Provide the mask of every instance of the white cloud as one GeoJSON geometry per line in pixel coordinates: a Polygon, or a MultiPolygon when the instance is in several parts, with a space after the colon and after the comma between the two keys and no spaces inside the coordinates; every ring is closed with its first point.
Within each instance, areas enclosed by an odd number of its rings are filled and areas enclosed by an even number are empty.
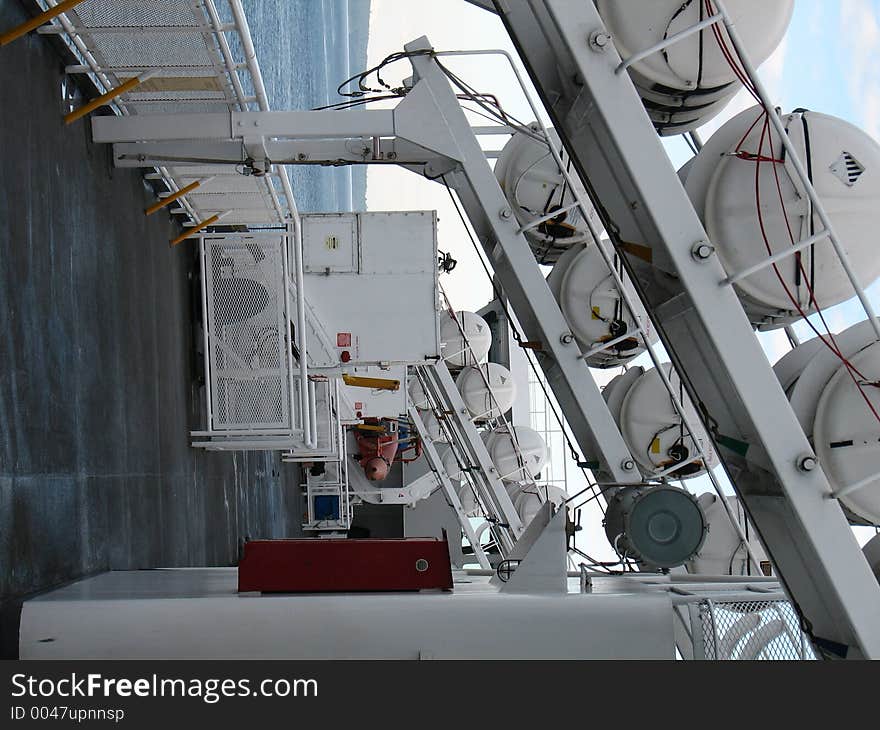
{"type": "Polygon", "coordinates": [[[877,58],[880,53],[880,22],[877,17],[877,10],[872,0],[848,0],[840,4],[840,33],[851,53],[847,76],[850,95],[855,106],[860,112],[860,123],[864,129],[876,139],[880,139],[880,63],[877,58]]]}

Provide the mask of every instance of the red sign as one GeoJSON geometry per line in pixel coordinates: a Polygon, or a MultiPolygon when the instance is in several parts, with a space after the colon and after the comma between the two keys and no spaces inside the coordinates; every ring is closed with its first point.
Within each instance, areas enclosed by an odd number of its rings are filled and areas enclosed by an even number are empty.
{"type": "Polygon", "coordinates": [[[370,539],[314,539],[260,540],[246,542],[238,571],[239,592],[259,591],[264,593],[382,591],[452,590],[453,584],[447,541],[432,538],[370,539]]]}
{"type": "Polygon", "coordinates": [[[362,402],[356,401],[354,404],[354,409],[357,410],[362,410],[363,408],[363,404],[362,402]]]}
{"type": "Polygon", "coordinates": [[[352,342],[352,338],[351,333],[339,332],[336,336],[336,347],[350,347],[352,342]]]}

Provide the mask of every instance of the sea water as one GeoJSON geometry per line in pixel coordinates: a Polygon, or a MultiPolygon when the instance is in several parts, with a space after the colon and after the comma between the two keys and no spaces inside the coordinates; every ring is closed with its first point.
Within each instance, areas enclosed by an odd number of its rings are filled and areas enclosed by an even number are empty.
{"type": "MultiPolygon", "coordinates": [[[[339,84],[366,67],[370,0],[244,0],[243,5],[248,19],[270,106],[274,110],[306,110],[345,100],[336,93],[339,84]]],[[[366,187],[366,169],[362,166],[332,168],[302,165],[287,167],[300,212],[333,212],[365,209],[366,187]]]]}

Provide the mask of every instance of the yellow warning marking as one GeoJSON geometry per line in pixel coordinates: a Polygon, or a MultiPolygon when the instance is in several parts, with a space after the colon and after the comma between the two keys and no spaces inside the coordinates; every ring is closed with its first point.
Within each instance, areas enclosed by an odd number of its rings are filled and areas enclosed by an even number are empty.
{"type": "Polygon", "coordinates": [[[355,376],[347,374],[343,374],[342,378],[346,385],[356,387],[360,387],[383,390],[396,391],[400,389],[400,381],[395,379],[388,379],[367,377],[355,376]]]}

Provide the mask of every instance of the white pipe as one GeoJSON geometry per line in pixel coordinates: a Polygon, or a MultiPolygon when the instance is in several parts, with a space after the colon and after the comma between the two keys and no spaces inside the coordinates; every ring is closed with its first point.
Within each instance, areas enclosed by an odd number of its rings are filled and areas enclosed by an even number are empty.
{"type": "Polygon", "coordinates": [[[316,394],[316,385],[314,381],[309,381],[309,404],[310,408],[309,415],[311,429],[309,439],[305,444],[311,448],[317,448],[317,417],[316,394]]]}
{"type": "MultiPolygon", "coordinates": [[[[305,443],[308,448],[316,448],[316,427],[311,427],[311,407],[309,399],[309,388],[305,318],[305,299],[303,269],[303,247],[301,221],[286,169],[282,166],[278,166],[278,175],[281,181],[289,212],[295,228],[294,247],[295,282],[297,294],[296,309],[297,332],[300,366],[300,399],[301,423],[305,443]]],[[[261,111],[270,111],[269,102],[246,15],[240,0],[229,0],[229,5],[241,40],[246,65],[251,77],[257,102],[261,111]]],[[[271,191],[274,203],[278,200],[273,187],[271,191]]],[[[271,186],[271,182],[267,179],[267,185],[271,186]]]]}
{"type": "Polygon", "coordinates": [[[296,336],[299,348],[300,402],[300,413],[301,425],[305,445],[309,448],[314,448],[315,444],[311,440],[308,369],[307,365],[305,309],[304,304],[304,290],[303,253],[301,236],[297,235],[294,239],[294,277],[297,296],[296,336]]]}
{"type": "Polygon", "coordinates": [[[823,240],[830,235],[828,230],[823,230],[798,243],[784,249],[755,264],[725,278],[721,284],[734,284],[767,267],[823,240]]]}
{"type": "MultiPolygon", "coordinates": [[[[206,424],[209,434],[213,432],[213,397],[211,386],[210,350],[213,344],[209,337],[206,325],[204,332],[204,357],[205,379],[206,408],[208,416],[206,424]]],[[[199,258],[201,282],[202,323],[208,323],[207,297],[207,288],[205,258],[205,241],[203,236],[199,238],[199,258]]]]}
{"type": "Polygon", "coordinates": [[[301,421],[298,428],[295,424],[297,423],[295,415],[294,375],[293,341],[289,334],[289,327],[291,311],[290,302],[290,288],[288,284],[290,275],[290,263],[289,259],[290,253],[289,241],[290,237],[290,228],[288,225],[286,234],[283,239],[282,252],[284,299],[285,308],[283,321],[287,332],[286,340],[287,344],[286,351],[288,372],[288,400],[290,412],[291,433],[299,433],[302,437],[304,444],[309,434],[302,428],[301,421]]]}
{"type": "Polygon", "coordinates": [[[268,111],[269,107],[268,101],[248,22],[240,0],[228,0],[233,16],[235,25],[241,38],[245,60],[253,81],[255,94],[261,110],[268,111]]]}
{"type": "Polygon", "coordinates": [[[619,74],[626,69],[638,62],[702,30],[707,27],[716,23],[723,19],[720,13],[712,16],[692,26],[672,35],[643,51],[636,53],[625,60],[616,68],[615,73],[619,74]]]}

